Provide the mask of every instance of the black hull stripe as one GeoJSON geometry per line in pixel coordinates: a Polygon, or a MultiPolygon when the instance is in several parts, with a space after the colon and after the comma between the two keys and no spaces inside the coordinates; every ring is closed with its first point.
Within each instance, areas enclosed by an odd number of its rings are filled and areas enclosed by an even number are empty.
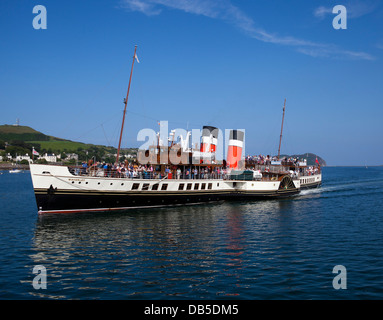
{"type": "Polygon", "coordinates": [[[321,181],[319,182],[311,183],[309,184],[301,185],[301,190],[313,188],[319,187],[321,185],[321,181]]]}
{"type": "Polygon", "coordinates": [[[299,192],[299,189],[289,189],[267,192],[249,192],[245,191],[237,192],[216,192],[218,191],[199,193],[197,192],[180,194],[176,192],[146,193],[103,193],[93,194],[86,192],[79,193],[65,192],[55,192],[50,194],[46,191],[35,192],[36,200],[39,213],[52,212],[71,212],[94,211],[100,211],[123,210],[131,208],[159,207],[163,206],[193,204],[205,202],[228,200],[247,200],[266,199],[290,196],[299,192]]]}

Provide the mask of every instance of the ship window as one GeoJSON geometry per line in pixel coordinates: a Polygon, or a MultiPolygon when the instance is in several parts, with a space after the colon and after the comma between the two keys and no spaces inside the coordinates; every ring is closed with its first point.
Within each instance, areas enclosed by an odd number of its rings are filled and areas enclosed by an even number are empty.
{"type": "Polygon", "coordinates": [[[209,183],[208,185],[208,189],[212,189],[212,183],[209,183]]]}
{"type": "Polygon", "coordinates": [[[168,184],[162,184],[161,190],[167,190],[167,188],[168,184]]]}
{"type": "Polygon", "coordinates": [[[152,190],[158,190],[159,184],[158,183],[153,185],[152,186],[152,190]]]}
{"type": "Polygon", "coordinates": [[[192,185],[193,184],[189,183],[187,184],[187,188],[185,189],[190,190],[192,189],[192,185]]]}
{"type": "Polygon", "coordinates": [[[138,183],[133,183],[131,191],[132,190],[138,190],[140,184],[138,183]]]}
{"type": "Polygon", "coordinates": [[[149,183],[144,183],[142,187],[142,190],[149,190],[149,183]]]}
{"type": "Polygon", "coordinates": [[[201,190],[207,189],[206,188],[206,183],[202,183],[201,186],[201,190]]]}
{"type": "Polygon", "coordinates": [[[180,185],[179,183],[179,187],[178,190],[184,190],[184,185],[182,182],[180,185]]]}
{"type": "Polygon", "coordinates": [[[219,185],[219,183],[217,183],[217,188],[219,185]]]}
{"type": "Polygon", "coordinates": [[[195,183],[194,188],[194,190],[198,190],[199,188],[199,183],[195,183]]]}

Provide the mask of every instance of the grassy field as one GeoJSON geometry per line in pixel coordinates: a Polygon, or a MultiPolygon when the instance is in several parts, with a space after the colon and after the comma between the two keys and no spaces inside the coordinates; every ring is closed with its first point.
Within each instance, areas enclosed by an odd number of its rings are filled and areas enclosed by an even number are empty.
{"type": "Polygon", "coordinates": [[[14,140],[27,141],[32,140],[45,141],[49,140],[50,137],[29,127],[25,126],[2,125],[0,127],[0,139],[8,142],[14,140]]]}
{"type": "Polygon", "coordinates": [[[0,134],[4,133],[5,134],[42,134],[42,133],[35,130],[34,129],[27,126],[23,126],[7,125],[0,125],[0,134]]]}
{"type": "MultiPolygon", "coordinates": [[[[95,146],[91,144],[86,144],[84,143],[66,140],[56,140],[52,139],[48,141],[25,141],[32,144],[39,144],[41,149],[56,151],[69,152],[74,152],[78,150],[80,147],[83,151],[95,146]]],[[[109,147],[99,146],[100,147],[109,149],[109,147]]],[[[112,149],[111,146],[110,149],[112,149]]]]}

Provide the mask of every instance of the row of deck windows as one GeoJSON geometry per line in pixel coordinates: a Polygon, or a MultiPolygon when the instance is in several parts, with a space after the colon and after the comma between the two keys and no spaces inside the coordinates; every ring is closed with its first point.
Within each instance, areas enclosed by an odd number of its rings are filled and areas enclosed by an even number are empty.
{"type": "Polygon", "coordinates": [[[306,179],[302,179],[301,182],[304,183],[311,183],[315,182],[315,178],[308,178],[306,179]]]}
{"type": "MultiPolygon", "coordinates": [[[[206,183],[194,183],[194,188],[192,183],[187,183],[186,186],[186,190],[205,190],[207,186],[207,189],[212,189],[212,183],[208,183],[206,187],[206,183]],[[201,185],[201,188],[198,187],[201,185]]],[[[139,190],[140,184],[138,183],[134,183],[131,190],[139,190]]],[[[163,191],[167,190],[168,184],[164,182],[161,186],[161,190],[163,191]]],[[[141,190],[149,190],[149,183],[144,183],[141,190]]],[[[185,183],[180,183],[178,187],[178,190],[185,190],[185,183]]],[[[151,190],[158,190],[159,186],[159,184],[153,184],[151,188],[151,190]]],[[[219,185],[217,182],[217,186],[219,185]]]]}
{"type": "MultiPolygon", "coordinates": [[[[178,186],[178,190],[205,190],[207,189],[210,190],[212,189],[212,183],[190,183],[184,184],[186,183],[180,183],[178,186]],[[186,185],[186,189],[185,189],[185,185],[186,185]]],[[[133,183],[131,190],[139,190],[140,186],[140,183],[133,183]]],[[[143,183],[142,186],[141,190],[146,191],[144,190],[149,190],[150,184],[148,183],[143,183]]],[[[151,190],[158,190],[160,184],[156,183],[151,186],[151,190]]],[[[160,190],[164,191],[167,190],[168,185],[167,183],[163,183],[160,190]]],[[[72,180],[72,184],[76,183],[72,180]]],[[[121,182],[121,186],[125,185],[121,182]]],[[[81,181],[79,181],[78,184],[81,184],[81,181]]],[[[89,182],[85,182],[86,185],[89,182]]],[[[98,185],[100,185],[100,182],[98,182],[98,185]]],[[[114,183],[110,183],[111,186],[114,183]]],[[[219,186],[219,183],[217,183],[217,186],[219,186]]]]}

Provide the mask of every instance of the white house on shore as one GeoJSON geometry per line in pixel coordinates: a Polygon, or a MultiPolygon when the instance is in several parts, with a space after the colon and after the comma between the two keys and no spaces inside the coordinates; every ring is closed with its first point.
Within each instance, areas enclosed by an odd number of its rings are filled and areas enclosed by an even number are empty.
{"type": "Polygon", "coordinates": [[[66,156],[65,160],[70,160],[74,159],[74,160],[78,161],[78,155],[74,153],[67,153],[66,156]]]}
{"type": "Polygon", "coordinates": [[[13,159],[11,155],[10,156],[10,152],[9,154],[8,152],[6,156],[0,156],[0,161],[8,161],[13,159]]]}
{"type": "Polygon", "coordinates": [[[58,155],[45,153],[44,155],[39,157],[39,159],[44,159],[48,162],[55,162],[53,163],[57,162],[57,159],[61,159],[61,155],[58,155]]]}
{"type": "Polygon", "coordinates": [[[17,155],[16,158],[16,162],[19,162],[23,160],[27,160],[29,163],[33,163],[33,162],[29,155],[27,154],[23,156],[21,155],[17,155]]]}

